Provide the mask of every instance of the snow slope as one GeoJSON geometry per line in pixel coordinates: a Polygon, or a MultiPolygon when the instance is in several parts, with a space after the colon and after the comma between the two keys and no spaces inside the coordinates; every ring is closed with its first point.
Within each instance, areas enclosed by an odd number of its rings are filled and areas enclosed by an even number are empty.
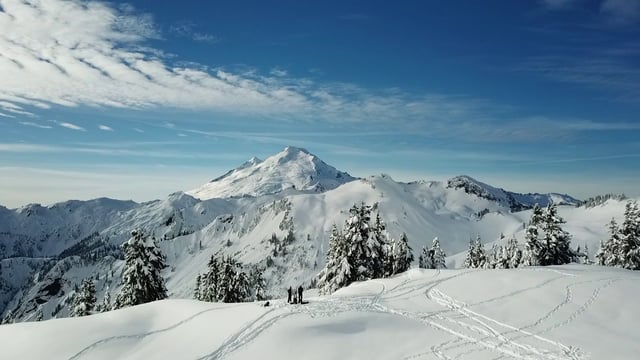
{"type": "Polygon", "coordinates": [[[319,297],[307,296],[308,305],[287,305],[281,300],[273,300],[268,308],[256,303],[234,304],[213,304],[187,300],[167,300],[81,318],[60,319],[0,326],[0,346],[3,358],[12,359],[180,359],[447,359],[529,359],[534,360],[637,359],[640,334],[636,329],[640,313],[636,300],[640,295],[640,273],[596,266],[566,266],[512,270],[411,270],[392,278],[356,283],[329,296],[319,297]]]}
{"type": "Polygon", "coordinates": [[[253,197],[277,193],[289,189],[304,191],[320,192],[336,188],[340,185],[355,180],[348,173],[339,171],[324,162],[304,149],[293,147],[286,147],[283,151],[262,161],[254,157],[243,165],[213,180],[199,188],[187,192],[188,194],[201,199],[253,196],[253,197]]]}

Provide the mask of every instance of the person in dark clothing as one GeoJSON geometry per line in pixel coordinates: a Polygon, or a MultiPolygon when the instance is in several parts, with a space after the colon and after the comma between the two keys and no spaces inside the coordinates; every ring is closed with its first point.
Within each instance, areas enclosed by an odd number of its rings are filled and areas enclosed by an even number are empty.
{"type": "Polygon", "coordinates": [[[303,304],[303,287],[300,285],[298,288],[298,297],[299,303],[303,304]]]}
{"type": "Polygon", "coordinates": [[[292,291],[293,293],[291,286],[288,289],[288,303],[291,303],[292,301],[292,291]]]}

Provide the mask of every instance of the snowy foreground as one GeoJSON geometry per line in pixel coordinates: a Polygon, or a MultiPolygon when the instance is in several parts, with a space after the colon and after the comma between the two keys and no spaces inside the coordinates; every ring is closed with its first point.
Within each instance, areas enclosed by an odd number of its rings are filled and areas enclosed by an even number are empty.
{"type": "Polygon", "coordinates": [[[413,270],[390,279],[375,280],[354,284],[330,296],[310,297],[306,305],[289,305],[280,300],[273,300],[268,308],[258,303],[215,304],[186,300],[168,300],[82,318],[60,319],[0,326],[0,358],[5,359],[179,359],[361,359],[637,359],[640,348],[640,332],[637,327],[640,320],[640,273],[596,266],[565,266],[511,270],[413,270]]]}

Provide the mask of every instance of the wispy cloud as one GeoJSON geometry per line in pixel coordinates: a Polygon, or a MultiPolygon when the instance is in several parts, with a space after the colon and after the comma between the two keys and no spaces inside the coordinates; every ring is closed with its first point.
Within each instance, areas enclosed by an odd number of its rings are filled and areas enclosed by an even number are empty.
{"type": "Polygon", "coordinates": [[[113,132],[114,130],[114,129],[108,126],[100,124],[98,128],[101,130],[106,131],[113,132]]]}
{"type": "Polygon", "coordinates": [[[198,42],[202,42],[212,44],[218,43],[220,40],[218,37],[212,34],[197,31],[197,27],[196,24],[189,22],[180,22],[182,23],[172,25],[169,29],[169,32],[174,35],[179,37],[188,38],[198,42]]]}
{"type": "Polygon", "coordinates": [[[125,156],[146,158],[183,159],[243,159],[244,157],[240,154],[212,153],[206,153],[195,151],[186,151],[173,148],[169,150],[160,148],[156,146],[141,148],[137,146],[122,144],[81,144],[64,146],[60,145],[17,143],[0,143],[0,152],[13,153],[74,154],[91,154],[111,157],[115,158],[125,156]]]}
{"type": "Polygon", "coordinates": [[[284,77],[288,75],[288,73],[286,70],[279,68],[274,68],[270,70],[270,74],[277,77],[284,77]]]}
{"type": "Polygon", "coordinates": [[[582,51],[563,55],[533,57],[517,68],[520,70],[538,73],[553,80],[581,85],[600,91],[607,91],[612,94],[615,99],[634,103],[640,99],[640,69],[633,65],[633,60],[637,55],[634,48],[624,45],[618,47],[605,49],[591,48],[582,51]]]}
{"type": "Polygon", "coordinates": [[[575,4],[578,0],[541,0],[541,4],[545,7],[554,10],[571,8],[570,7],[575,4]]]}
{"type": "Polygon", "coordinates": [[[579,6],[583,9],[591,12],[596,17],[600,18],[601,25],[606,23],[617,26],[625,26],[633,24],[640,20],[640,0],[599,0],[595,1],[575,0],[539,0],[543,7],[549,10],[571,10],[579,6]]]}
{"type": "Polygon", "coordinates": [[[80,126],[67,122],[62,122],[58,123],[59,126],[67,128],[72,130],[81,131],[86,131],[86,129],[80,126]]]}
{"type": "Polygon", "coordinates": [[[617,24],[625,25],[637,22],[640,18],[640,0],[604,0],[601,5],[601,12],[608,16],[611,21],[617,24]]]}
{"type": "Polygon", "coordinates": [[[37,123],[32,122],[20,121],[19,123],[23,125],[28,126],[44,129],[51,129],[52,127],[53,126],[39,124],[37,123]]]}
{"type": "Polygon", "coordinates": [[[568,158],[549,159],[532,161],[526,163],[537,164],[542,164],[563,163],[586,162],[590,162],[606,160],[626,159],[631,158],[640,158],[640,153],[634,153],[630,154],[616,154],[599,156],[568,158]]]}

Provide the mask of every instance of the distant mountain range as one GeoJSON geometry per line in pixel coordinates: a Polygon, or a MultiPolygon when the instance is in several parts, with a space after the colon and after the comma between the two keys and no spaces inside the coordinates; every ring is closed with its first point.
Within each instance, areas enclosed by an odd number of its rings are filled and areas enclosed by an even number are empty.
{"type": "Polygon", "coordinates": [[[396,237],[406,231],[415,253],[438,235],[452,267],[459,263],[457,254],[465,251],[470,237],[480,235],[485,242],[499,241],[500,236],[523,238],[523,225],[530,215],[528,211],[535,203],[545,206],[550,202],[562,204],[561,213],[567,221],[566,227],[578,244],[586,244],[594,251],[606,232],[605,224],[613,217],[622,216],[624,203],[613,198],[593,208],[578,208],[579,201],[571,196],[556,194],[519,194],[488,185],[467,176],[457,176],[445,182],[433,181],[397,182],[387,175],[356,178],[327,164],[305,149],[289,147],[263,161],[255,158],[194,190],[173,193],[164,199],[143,203],[102,198],[88,201],[68,201],[46,207],[34,204],[17,209],[0,208],[0,315],[18,320],[32,319],[39,310],[45,318],[67,316],[69,300],[75,286],[87,277],[94,277],[99,299],[108,291],[114,296],[119,287],[122,254],[119,245],[128,238],[132,229],[140,228],[156,237],[170,265],[165,275],[171,297],[190,297],[197,273],[204,271],[208,257],[217,252],[236,255],[243,263],[264,265],[270,294],[279,294],[290,285],[308,283],[323,266],[328,243],[328,233],[333,223],[342,226],[349,208],[355,203],[376,204],[391,236],[396,237]],[[297,239],[288,245],[285,254],[274,254],[273,234],[282,239],[291,230],[297,239]]]}

